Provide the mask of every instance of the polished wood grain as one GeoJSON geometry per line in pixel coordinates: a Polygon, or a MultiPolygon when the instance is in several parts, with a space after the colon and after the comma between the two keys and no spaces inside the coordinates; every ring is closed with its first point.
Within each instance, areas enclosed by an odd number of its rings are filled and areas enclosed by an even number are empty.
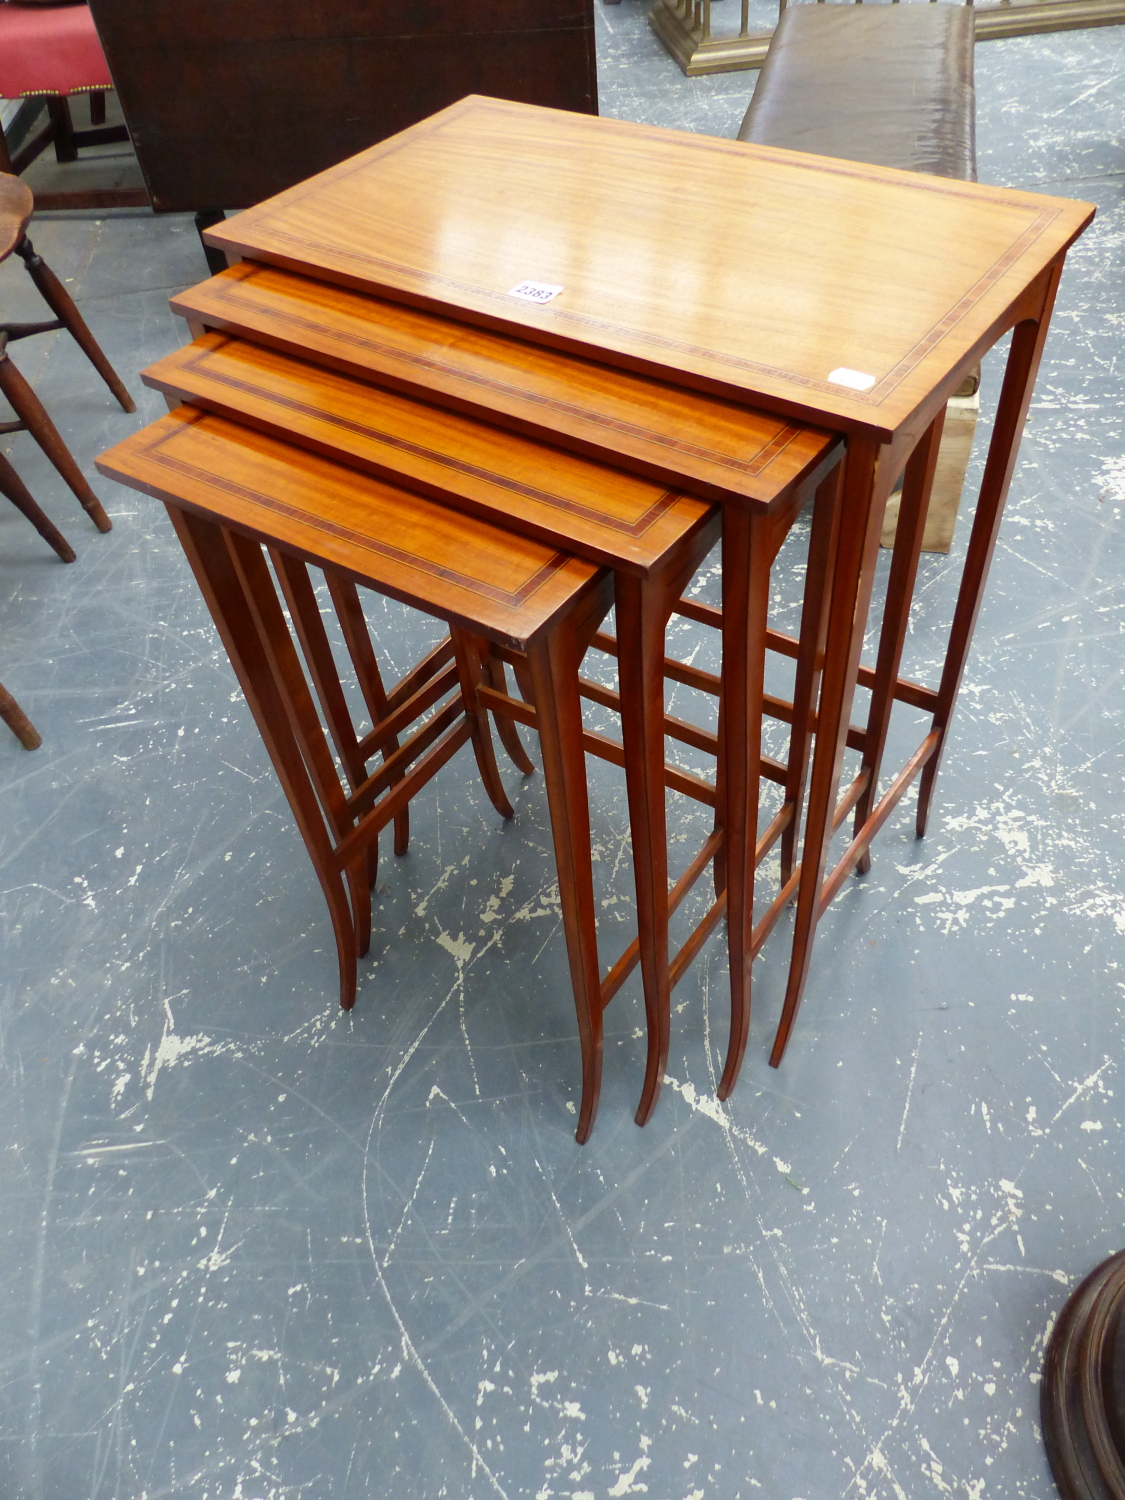
{"type": "Polygon", "coordinates": [[[590,564],[526,538],[514,536],[417,495],[333,463],[216,416],[182,407],[98,457],[98,471],[151,495],[210,516],[359,579],[407,603],[522,647],[597,570],[590,564]],[[374,512],[380,517],[377,535],[370,524],[374,512]]]}
{"type": "Polygon", "coordinates": [[[768,507],[793,484],[801,484],[835,449],[838,437],[746,406],[392,302],[252,262],[243,262],[171,298],[171,307],[194,326],[229,331],[280,350],[515,429],[713,500],[768,507]]]}
{"type": "Polygon", "coordinates": [[[472,97],[208,232],[208,242],[232,252],[483,323],[715,392],[890,437],[939,386],[952,389],[1001,331],[1014,298],[1061,255],[1094,215],[1092,205],[827,158],[472,97]],[[510,295],[526,279],[564,289],[542,307],[510,295]],[[872,377],[869,390],[851,390],[828,379],[841,366],[872,377]]]}
{"type": "Polygon", "coordinates": [[[444,410],[245,341],[212,333],[145,369],[144,382],[174,396],[349,464],[586,558],[645,575],[665,560],[668,551],[715,512],[714,507],[664,486],[490,424],[444,410]]]}

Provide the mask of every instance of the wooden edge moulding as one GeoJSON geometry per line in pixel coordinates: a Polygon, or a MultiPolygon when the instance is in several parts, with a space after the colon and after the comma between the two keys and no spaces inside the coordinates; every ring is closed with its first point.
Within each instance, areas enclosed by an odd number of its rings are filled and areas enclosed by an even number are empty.
{"type": "MultiPolygon", "coordinates": [[[[712,35],[711,0],[657,0],[648,18],[651,26],[687,77],[759,68],[765,60],[773,30],[750,30],[748,0],[742,0],[739,32],[733,35],[712,35]]],[[[976,39],[982,40],[1125,23],[1125,0],[999,0],[998,4],[974,5],[976,39]]],[[[779,10],[785,10],[786,0],[780,0],[779,10]]]]}

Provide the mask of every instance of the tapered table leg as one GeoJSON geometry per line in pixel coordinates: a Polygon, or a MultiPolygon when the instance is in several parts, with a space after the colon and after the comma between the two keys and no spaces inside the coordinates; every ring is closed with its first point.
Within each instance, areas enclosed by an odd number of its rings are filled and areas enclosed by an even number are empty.
{"type": "Polygon", "coordinates": [[[582,1062],[582,1089],[575,1140],[584,1144],[591,1129],[598,1102],[602,1075],[603,1033],[600,973],[596,939],[590,824],[578,674],[580,650],[572,630],[551,630],[545,639],[530,642],[527,649],[556,860],[561,907],[578,1022],[582,1062]]]}
{"type": "MultiPolygon", "coordinates": [[[[861,772],[868,779],[855,808],[854,835],[858,837],[877,801],[878,780],[890,724],[896,682],[900,668],[935,469],[941,441],[945,412],[944,405],[913,451],[906,468],[880,638],[866,731],[861,772]]],[[[857,873],[864,874],[871,868],[870,849],[865,849],[856,862],[857,873]]]]}
{"type": "Polygon", "coordinates": [[[794,684],[793,717],[787,763],[785,802],[793,807],[793,816],[783,832],[780,850],[782,887],[787,884],[792,876],[798,843],[819,684],[823,666],[829,612],[830,588],[839,536],[839,493],[843,469],[839,464],[815,492],[794,684]]]}
{"type": "Polygon", "coordinates": [[[648,1120],[662,1084],[669,1046],[670,1008],[668,929],[668,884],[664,766],[664,637],[667,616],[659,593],[628,573],[616,574],[615,591],[623,741],[637,899],[637,915],[648,1040],[645,1080],[635,1120],[641,1126],[648,1120]]]}
{"type": "Polygon", "coordinates": [[[916,823],[917,836],[924,835],[944,745],[973,634],[1043,350],[1062,268],[1061,260],[1044,274],[1041,300],[1033,318],[1018,323],[1013,332],[1001,394],[959,592],[932,727],[941,736],[937,747],[922,772],[916,823]]]}
{"type": "Polygon", "coordinates": [[[759,794],[762,704],[770,567],[772,560],[769,520],[728,505],[723,515],[723,655],[722,668],[723,742],[723,803],[731,1021],[727,1053],[717,1094],[725,1100],[735,1085],[745,1051],[750,1021],[753,909],[759,794]]]}
{"type": "Polygon", "coordinates": [[[843,463],[839,542],[832,591],[815,749],[806,818],[792,957],[782,1015],[769,1061],[773,1067],[780,1064],[803,995],[819,912],[821,888],[872,586],[882,516],[893,478],[889,450],[869,435],[852,435],[843,463]]]}
{"type": "Polygon", "coordinates": [[[335,866],[331,841],[290,720],[288,707],[255,621],[253,605],[246,593],[222,527],[169,505],[168,512],[206,601],[298,825],[327,901],[337,945],[341,1005],[348,1010],[354,1004],[357,982],[356,933],[343,882],[335,866]]]}
{"type": "MultiPolygon", "coordinates": [[[[342,632],[373,724],[381,722],[388,712],[387,696],[375,655],[359,595],[354,582],[330,571],[326,576],[342,632]]],[[[409,842],[409,808],[404,806],[394,819],[394,853],[399,856],[406,854],[409,842]]],[[[384,750],[384,760],[398,748],[398,738],[390,738],[384,750]]],[[[376,861],[374,856],[370,861],[373,884],[376,861]]]]}

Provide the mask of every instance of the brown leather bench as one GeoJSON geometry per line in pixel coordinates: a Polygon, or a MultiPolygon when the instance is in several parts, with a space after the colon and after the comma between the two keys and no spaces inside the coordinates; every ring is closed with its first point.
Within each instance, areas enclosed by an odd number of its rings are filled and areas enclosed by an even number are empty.
{"type": "Polygon", "coordinates": [[[739,140],[968,180],[976,180],[972,7],[946,4],[869,5],[795,4],[783,11],[738,136],[739,140]]]}
{"type": "MultiPolygon", "coordinates": [[[[868,5],[800,3],[782,11],[751,102],[738,133],[738,140],[967,180],[976,180],[974,75],[973,70],[974,22],[972,6],[930,3],[868,5]]],[[[974,376],[950,403],[923,545],[928,550],[949,551],[979,404],[974,376]]],[[[884,531],[884,545],[893,540],[898,496],[891,496],[884,531]]]]}

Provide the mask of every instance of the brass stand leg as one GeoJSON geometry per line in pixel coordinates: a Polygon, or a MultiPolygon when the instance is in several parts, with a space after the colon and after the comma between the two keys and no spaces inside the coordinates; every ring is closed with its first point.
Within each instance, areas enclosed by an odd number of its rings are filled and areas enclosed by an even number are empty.
{"type": "Polygon", "coordinates": [[[1014,328],[1003,384],[956,607],[932,726],[941,736],[937,748],[922,771],[916,823],[917,837],[925,835],[931,801],[949,726],[974,629],[1042,353],[1061,272],[1061,262],[1045,272],[1042,300],[1036,319],[1022,322],[1014,328]]]}
{"type": "Polygon", "coordinates": [[[136,412],[135,403],[98,344],[68,293],[50,268],[35,251],[26,234],[16,249],[39,292],[90,360],[126,413],[136,412]]]}
{"type": "Polygon", "coordinates": [[[0,390],[16,412],[18,418],[32,435],[75,495],[99,531],[105,533],[111,529],[111,521],[85,479],[39,399],[4,350],[0,347],[0,390]]]}
{"type": "Polygon", "coordinates": [[[36,503],[24,485],[18,474],[4,456],[0,454],[0,490],[33,525],[46,542],[50,545],[63,562],[74,562],[77,555],[65,538],[36,503]]]}

